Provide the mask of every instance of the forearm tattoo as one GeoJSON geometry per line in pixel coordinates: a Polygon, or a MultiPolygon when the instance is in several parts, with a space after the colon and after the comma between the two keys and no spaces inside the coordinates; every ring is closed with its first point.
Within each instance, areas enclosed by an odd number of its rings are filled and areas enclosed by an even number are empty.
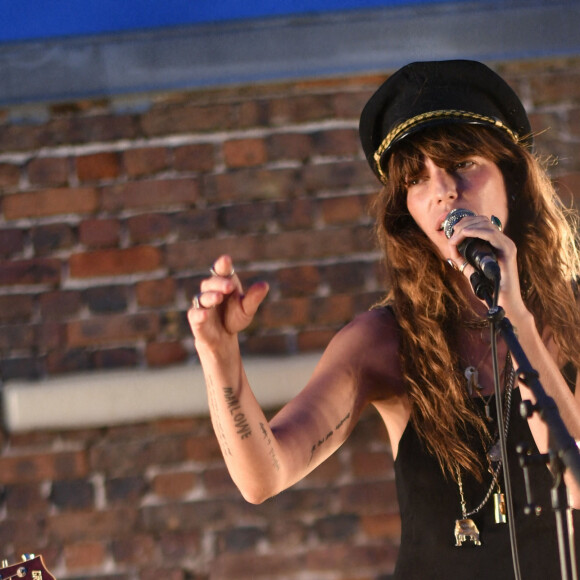
{"type": "Polygon", "coordinates": [[[214,429],[221,449],[224,456],[231,456],[233,455],[229,447],[223,426],[219,415],[217,402],[213,386],[213,382],[211,376],[208,376],[207,379],[210,389],[208,389],[208,400],[214,425],[214,429]]]}
{"type": "Polygon", "coordinates": [[[240,410],[241,408],[238,398],[234,394],[233,388],[229,387],[224,387],[224,397],[230,414],[234,420],[234,424],[237,432],[240,436],[242,440],[252,435],[251,429],[244,413],[240,410]]]}
{"type": "Polygon", "coordinates": [[[334,429],[332,429],[325,435],[320,439],[312,445],[310,458],[309,463],[311,462],[314,456],[316,451],[327,441],[333,436],[334,432],[339,430],[343,425],[350,417],[351,413],[350,412],[338,422],[334,429]]]}
{"type": "Polygon", "coordinates": [[[269,454],[273,465],[278,472],[280,469],[280,465],[273,447],[270,436],[263,423],[260,423],[260,427],[263,435],[268,445],[269,449],[269,454]]]}

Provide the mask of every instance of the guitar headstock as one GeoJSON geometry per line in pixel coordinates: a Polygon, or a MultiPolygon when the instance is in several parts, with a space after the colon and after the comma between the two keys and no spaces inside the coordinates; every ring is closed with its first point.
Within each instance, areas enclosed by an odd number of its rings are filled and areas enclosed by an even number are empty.
{"type": "Polygon", "coordinates": [[[0,572],[0,580],[10,580],[14,579],[33,580],[55,580],[54,576],[47,571],[42,556],[31,555],[22,555],[22,562],[9,566],[7,562],[3,560],[0,572]]]}

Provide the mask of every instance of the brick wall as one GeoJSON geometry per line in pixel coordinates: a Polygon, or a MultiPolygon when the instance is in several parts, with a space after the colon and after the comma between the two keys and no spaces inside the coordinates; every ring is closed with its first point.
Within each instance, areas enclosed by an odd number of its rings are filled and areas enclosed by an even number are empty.
{"type": "MultiPolygon", "coordinates": [[[[366,207],[378,187],[359,150],[356,121],[363,105],[384,74],[322,80],[235,87],[175,94],[139,95],[90,101],[20,106],[0,111],[0,362],[3,379],[58,377],[70,373],[118,368],[157,368],[195,362],[195,349],[184,317],[191,299],[213,259],[222,252],[232,253],[243,279],[267,278],[273,291],[243,340],[245,354],[290,354],[322,349],[338,328],[381,296],[383,285],[366,207]]],[[[317,578],[361,580],[387,578],[396,554],[398,522],[387,442],[375,416],[369,413],[345,448],[303,483],[260,507],[245,505],[227,477],[206,417],[95,429],[2,435],[0,545],[10,560],[25,551],[44,552],[49,567],[61,577],[148,578],[161,573],[177,578],[241,578],[241,569],[250,578],[317,578]]],[[[540,150],[560,157],[552,170],[568,203],[580,189],[580,58],[498,63],[496,67],[514,86],[530,111],[540,150]]]]}

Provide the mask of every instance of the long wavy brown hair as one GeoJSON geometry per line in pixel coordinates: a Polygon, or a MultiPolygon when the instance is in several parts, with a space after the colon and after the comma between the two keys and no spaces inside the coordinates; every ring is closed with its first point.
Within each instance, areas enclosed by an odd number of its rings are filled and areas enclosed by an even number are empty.
{"type": "Polygon", "coordinates": [[[406,202],[406,177],[419,174],[426,155],[441,167],[451,170],[460,162],[473,155],[482,156],[496,163],[503,175],[508,197],[509,219],[505,233],[516,243],[519,275],[525,304],[534,316],[540,332],[549,324],[563,361],[580,365],[580,320],[575,299],[576,280],[580,270],[573,214],[563,207],[540,160],[527,149],[511,141],[496,129],[469,125],[444,125],[426,129],[401,141],[395,147],[386,164],[388,182],[375,201],[376,231],[386,264],[386,279],[391,288],[383,304],[391,305],[401,329],[401,363],[411,405],[411,421],[430,452],[438,459],[444,473],[456,479],[457,469],[464,468],[480,480],[484,468],[466,438],[466,433],[474,428],[481,438],[489,438],[484,422],[470,403],[457,354],[458,320],[467,326],[478,319],[466,296],[464,278],[448,266],[408,212],[406,202]]]}

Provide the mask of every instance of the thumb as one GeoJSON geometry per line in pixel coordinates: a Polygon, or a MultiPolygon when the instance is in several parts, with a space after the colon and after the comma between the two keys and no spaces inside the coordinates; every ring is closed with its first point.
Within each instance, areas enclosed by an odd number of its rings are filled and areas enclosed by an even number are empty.
{"type": "Polygon", "coordinates": [[[269,286],[267,282],[257,282],[250,287],[242,299],[242,307],[245,314],[250,317],[254,316],[260,305],[267,295],[269,290],[269,286]]]}

